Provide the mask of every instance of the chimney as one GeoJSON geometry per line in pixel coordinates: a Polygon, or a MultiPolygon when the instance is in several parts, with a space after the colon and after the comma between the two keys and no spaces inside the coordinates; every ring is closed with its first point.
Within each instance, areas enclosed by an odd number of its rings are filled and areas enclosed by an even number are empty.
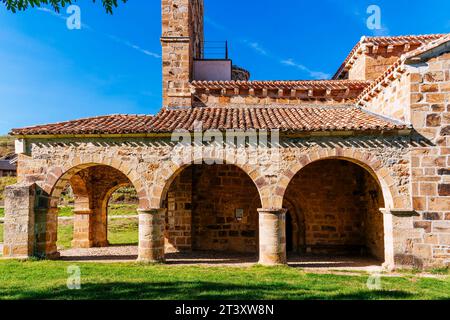
{"type": "Polygon", "coordinates": [[[204,33],[203,19],[204,17],[204,9],[203,0],[162,0],[162,35],[161,39],[162,51],[163,97],[163,107],[192,107],[192,95],[190,91],[189,82],[192,80],[194,59],[201,58],[204,33]]]}

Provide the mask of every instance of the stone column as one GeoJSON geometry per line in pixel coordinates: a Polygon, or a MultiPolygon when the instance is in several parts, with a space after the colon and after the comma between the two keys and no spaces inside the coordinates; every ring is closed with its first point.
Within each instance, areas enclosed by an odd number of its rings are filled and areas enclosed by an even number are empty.
{"type": "Polygon", "coordinates": [[[60,255],[57,249],[57,240],[58,218],[58,199],[50,196],[41,189],[37,188],[36,196],[35,217],[35,233],[36,241],[34,255],[41,258],[52,259],[57,259],[60,255]]]}
{"type": "Polygon", "coordinates": [[[94,213],[92,221],[93,227],[93,247],[109,247],[108,234],[108,216],[107,207],[108,206],[104,207],[100,205],[94,209],[94,213]]]}
{"type": "Polygon", "coordinates": [[[165,217],[166,209],[150,209],[146,210],[138,210],[139,214],[139,251],[138,262],[155,263],[164,262],[164,241],[165,217]]]}
{"type": "Polygon", "coordinates": [[[34,233],[35,225],[34,214],[36,186],[34,185],[18,185],[20,184],[6,187],[5,192],[5,210],[4,233],[4,239],[3,256],[6,258],[26,258],[31,257],[34,253],[35,238],[34,233]]]}
{"type": "Polygon", "coordinates": [[[258,209],[259,215],[259,240],[260,244],[259,263],[263,265],[278,265],[287,263],[286,250],[286,209],[258,209]]]}
{"type": "Polygon", "coordinates": [[[93,247],[94,243],[93,238],[93,228],[92,224],[93,216],[93,211],[89,209],[78,209],[74,210],[73,230],[73,234],[72,247],[75,248],[89,248],[93,247]]]}

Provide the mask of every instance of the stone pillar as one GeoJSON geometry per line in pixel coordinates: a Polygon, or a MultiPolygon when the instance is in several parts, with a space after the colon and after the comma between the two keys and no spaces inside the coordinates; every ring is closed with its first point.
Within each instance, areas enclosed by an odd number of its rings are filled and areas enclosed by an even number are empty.
{"type": "Polygon", "coordinates": [[[400,268],[416,267],[421,268],[423,263],[421,261],[423,257],[415,254],[414,243],[421,239],[423,230],[414,229],[414,217],[418,214],[412,210],[380,209],[384,216],[384,235],[385,261],[383,265],[384,268],[390,271],[400,268]]]}
{"type": "Polygon", "coordinates": [[[56,259],[60,256],[57,250],[57,239],[58,217],[58,198],[49,197],[42,189],[37,189],[36,198],[37,203],[35,207],[35,233],[36,241],[34,255],[41,258],[52,259],[56,259]]]}
{"type": "Polygon", "coordinates": [[[260,244],[259,263],[263,265],[278,265],[287,263],[286,250],[286,209],[258,209],[259,215],[259,240],[260,244]]]}
{"type": "Polygon", "coordinates": [[[93,247],[109,247],[108,236],[108,212],[107,205],[103,207],[100,203],[94,210],[93,221],[92,220],[93,228],[93,247]]]}
{"type": "Polygon", "coordinates": [[[75,248],[90,248],[94,246],[92,219],[93,221],[93,214],[92,210],[86,209],[84,210],[74,210],[73,230],[73,234],[72,247],[75,248]]]}
{"type": "Polygon", "coordinates": [[[4,233],[4,239],[3,256],[6,258],[26,258],[31,257],[34,253],[34,246],[35,242],[34,231],[35,225],[34,214],[36,187],[36,185],[21,185],[19,184],[6,187],[5,192],[5,210],[4,233]]]}
{"type": "Polygon", "coordinates": [[[139,214],[139,255],[138,260],[139,262],[156,263],[164,262],[164,243],[165,217],[166,209],[150,209],[148,210],[138,210],[139,214]]]}

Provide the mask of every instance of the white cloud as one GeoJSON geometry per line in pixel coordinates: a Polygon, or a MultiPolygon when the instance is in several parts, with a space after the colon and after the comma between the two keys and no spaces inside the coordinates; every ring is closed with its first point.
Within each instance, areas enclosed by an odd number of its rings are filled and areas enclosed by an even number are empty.
{"type": "Polygon", "coordinates": [[[256,52],[261,55],[265,56],[269,56],[269,55],[268,51],[264,48],[257,42],[252,41],[244,40],[244,43],[256,52]]]}
{"type": "MultiPolygon", "coordinates": [[[[81,23],[82,29],[87,29],[91,31],[96,32],[102,35],[103,36],[105,36],[118,43],[124,45],[150,57],[155,58],[161,58],[161,55],[157,53],[153,52],[150,51],[143,48],[126,40],[120,38],[113,35],[107,34],[100,32],[95,31],[93,28],[86,24],[82,23],[82,25],[81,23]]],[[[35,8],[39,11],[47,13],[59,18],[60,19],[65,20],[68,18],[48,8],[44,8],[38,7],[40,8],[35,8]]]]}
{"type": "Polygon", "coordinates": [[[139,46],[128,41],[117,37],[113,35],[105,34],[108,37],[112,40],[116,42],[121,44],[138,51],[148,56],[155,58],[161,58],[161,55],[158,54],[142,48],[139,46]]]}
{"type": "Polygon", "coordinates": [[[292,58],[288,58],[290,59],[285,59],[280,61],[280,63],[286,66],[294,67],[300,70],[308,73],[310,77],[311,77],[318,80],[328,79],[332,76],[330,74],[319,71],[314,71],[303,65],[294,61],[292,58]]]}

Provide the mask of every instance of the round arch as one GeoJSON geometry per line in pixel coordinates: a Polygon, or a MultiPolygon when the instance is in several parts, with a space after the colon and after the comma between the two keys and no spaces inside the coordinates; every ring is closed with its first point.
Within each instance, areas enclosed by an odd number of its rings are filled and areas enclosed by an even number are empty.
{"type": "Polygon", "coordinates": [[[49,195],[51,200],[57,200],[64,188],[70,181],[74,177],[83,170],[99,166],[107,167],[116,170],[126,177],[136,190],[139,198],[139,207],[143,209],[148,208],[148,203],[149,203],[147,191],[144,187],[144,184],[136,176],[132,174],[127,165],[121,162],[115,164],[107,162],[93,162],[89,163],[82,163],[69,167],[57,166],[50,169],[46,175],[46,178],[42,185],[42,189],[49,195]]]}
{"type": "Polygon", "coordinates": [[[277,190],[275,202],[280,205],[283,203],[284,196],[288,186],[294,177],[305,167],[313,163],[323,160],[344,160],[356,164],[364,169],[373,177],[380,187],[382,191],[384,201],[386,208],[391,209],[397,208],[402,209],[409,206],[410,200],[406,195],[400,195],[399,191],[394,179],[387,168],[382,166],[382,163],[373,155],[369,153],[360,153],[354,152],[352,157],[340,155],[320,155],[316,153],[314,154],[302,156],[293,166],[283,172],[277,185],[277,190]]]}
{"type": "Polygon", "coordinates": [[[194,159],[190,161],[179,163],[178,164],[174,163],[166,168],[163,168],[154,173],[158,183],[153,184],[150,190],[150,204],[152,208],[161,208],[166,195],[172,183],[181,172],[192,165],[210,163],[214,165],[231,165],[236,167],[243,171],[252,181],[257,189],[263,208],[265,203],[262,189],[268,185],[266,180],[255,167],[248,165],[242,165],[217,158],[201,159],[194,159]]]}

